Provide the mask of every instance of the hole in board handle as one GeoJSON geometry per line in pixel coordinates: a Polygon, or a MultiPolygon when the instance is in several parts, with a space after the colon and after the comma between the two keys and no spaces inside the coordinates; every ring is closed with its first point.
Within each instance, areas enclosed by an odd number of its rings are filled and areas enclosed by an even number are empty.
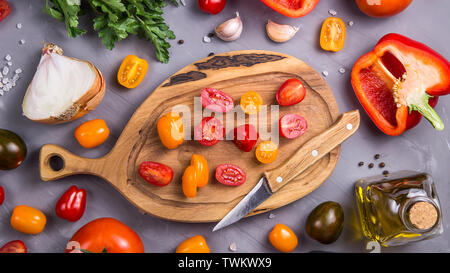
{"type": "Polygon", "coordinates": [[[48,164],[52,170],[56,172],[60,171],[64,168],[65,164],[64,159],[59,155],[53,154],[55,155],[51,155],[48,159],[48,164]]]}

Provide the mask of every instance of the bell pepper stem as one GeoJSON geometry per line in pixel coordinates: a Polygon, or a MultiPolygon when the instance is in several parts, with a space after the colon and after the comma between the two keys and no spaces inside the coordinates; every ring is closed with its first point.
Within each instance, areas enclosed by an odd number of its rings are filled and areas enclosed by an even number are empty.
{"type": "Polygon", "coordinates": [[[441,131],[444,129],[444,123],[434,109],[429,105],[428,101],[431,96],[427,94],[425,94],[422,98],[421,102],[416,104],[410,104],[409,107],[410,112],[413,111],[417,111],[429,121],[436,130],[441,131]]]}

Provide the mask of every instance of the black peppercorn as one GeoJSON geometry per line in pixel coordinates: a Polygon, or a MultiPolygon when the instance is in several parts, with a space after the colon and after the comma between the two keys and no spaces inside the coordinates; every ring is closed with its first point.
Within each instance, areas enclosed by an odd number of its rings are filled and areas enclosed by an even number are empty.
{"type": "Polygon", "coordinates": [[[383,162],[382,161],[379,165],[380,168],[384,168],[385,167],[385,163],[383,162]]]}
{"type": "Polygon", "coordinates": [[[216,55],[212,52],[207,55],[210,57],[216,55]]]}
{"type": "Polygon", "coordinates": [[[184,44],[184,40],[180,40],[179,39],[178,44],[182,45],[180,44],[184,44]]]}
{"type": "Polygon", "coordinates": [[[379,159],[380,158],[380,154],[376,154],[374,157],[375,159],[379,159]]]}
{"type": "Polygon", "coordinates": [[[383,175],[387,176],[389,173],[389,171],[385,170],[384,172],[383,170],[383,175]]]}
{"type": "Polygon", "coordinates": [[[373,168],[374,166],[373,162],[372,164],[371,162],[368,166],[369,168],[373,168]]]}
{"type": "Polygon", "coordinates": [[[364,161],[363,163],[362,161],[358,163],[358,166],[363,166],[364,165],[364,161]]]}
{"type": "Polygon", "coordinates": [[[214,36],[216,34],[212,33],[209,33],[207,36],[210,38],[214,36]]]}

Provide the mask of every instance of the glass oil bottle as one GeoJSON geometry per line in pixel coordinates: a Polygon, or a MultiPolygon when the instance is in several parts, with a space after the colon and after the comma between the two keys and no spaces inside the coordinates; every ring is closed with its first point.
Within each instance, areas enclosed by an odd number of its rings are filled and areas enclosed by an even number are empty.
{"type": "Polygon", "coordinates": [[[434,184],[431,176],[425,173],[421,173],[409,171],[402,171],[400,172],[361,179],[355,183],[355,191],[358,210],[363,233],[369,240],[377,241],[381,245],[385,247],[405,244],[409,242],[418,241],[431,238],[440,234],[443,232],[442,218],[441,208],[434,184]]]}

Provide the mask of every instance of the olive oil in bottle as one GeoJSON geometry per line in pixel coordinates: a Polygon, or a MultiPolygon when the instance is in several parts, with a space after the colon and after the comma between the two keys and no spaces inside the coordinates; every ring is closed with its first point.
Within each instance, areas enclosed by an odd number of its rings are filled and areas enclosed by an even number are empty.
{"type": "Polygon", "coordinates": [[[409,171],[401,171],[401,172],[361,179],[355,183],[355,188],[356,200],[362,229],[364,236],[371,240],[376,241],[385,247],[405,244],[409,242],[417,241],[427,239],[438,235],[443,232],[442,215],[438,197],[431,176],[425,173],[420,173],[409,171]]]}

